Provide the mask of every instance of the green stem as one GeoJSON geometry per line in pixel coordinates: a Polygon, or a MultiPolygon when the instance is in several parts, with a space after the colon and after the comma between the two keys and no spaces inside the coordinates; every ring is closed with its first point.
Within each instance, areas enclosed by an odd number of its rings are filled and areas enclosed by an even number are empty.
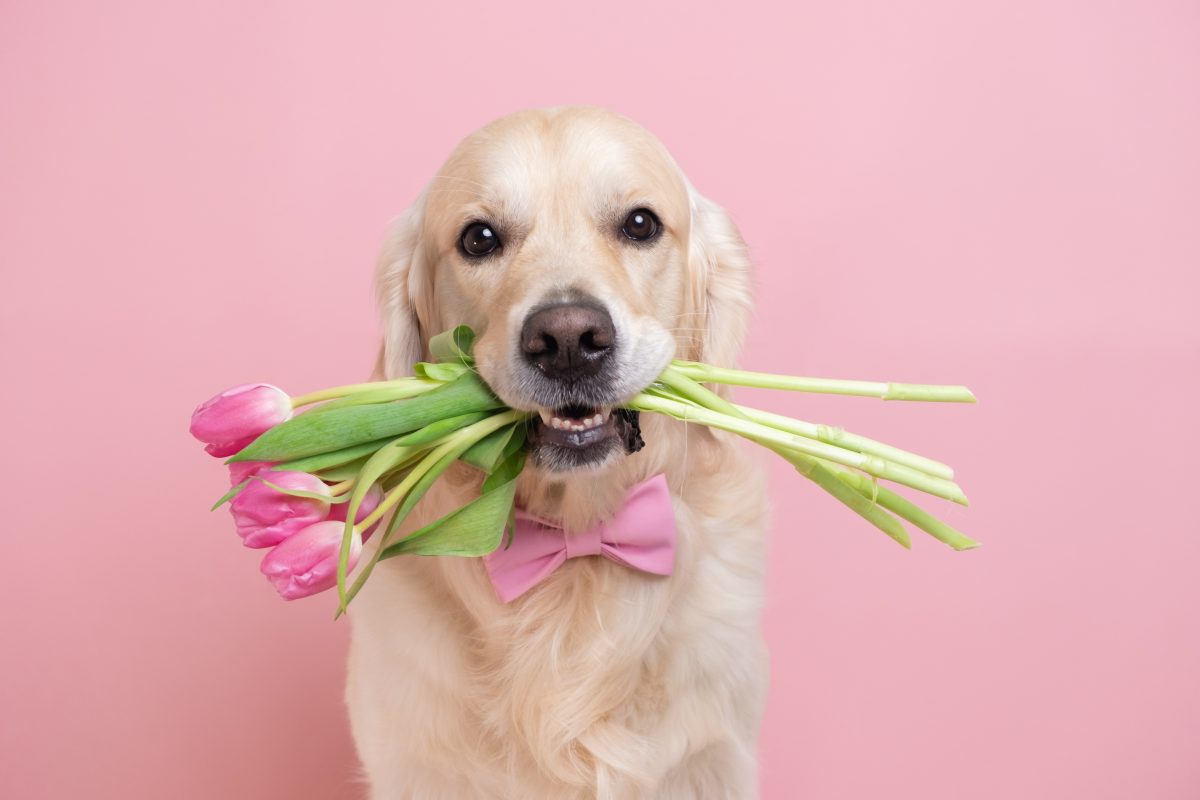
{"type": "Polygon", "coordinates": [[[681,399],[716,412],[758,423],[766,426],[854,451],[878,456],[946,480],[953,480],[953,471],[948,465],[851,433],[837,427],[810,423],[788,417],[733,404],[669,366],[659,379],[661,386],[655,388],[655,393],[667,399],[681,399]]]}
{"type": "Polygon", "coordinates": [[[877,485],[864,476],[855,472],[838,468],[833,465],[826,465],[840,480],[853,488],[862,495],[869,497],[874,494],[879,505],[891,511],[955,550],[960,551],[972,549],[980,546],[979,542],[968,537],[949,525],[939,520],[905,498],[883,487],[877,485]]]}
{"type": "Polygon", "coordinates": [[[403,503],[394,515],[379,538],[378,546],[368,561],[360,570],[353,584],[347,590],[345,586],[345,575],[339,575],[339,587],[340,603],[334,619],[346,611],[349,604],[365,584],[390,542],[393,534],[402,520],[412,509],[432,484],[461,454],[451,451],[438,458],[434,452],[428,452],[427,456],[394,488],[398,490],[405,486],[405,497],[403,503]]]}
{"type": "Polygon", "coordinates": [[[977,400],[966,386],[876,382],[787,376],[717,367],[701,363],[676,360],[670,365],[684,375],[696,381],[772,389],[780,389],[803,392],[871,397],[887,400],[896,400],[973,403],[977,400]]]}
{"type": "MultiPolygon", "coordinates": [[[[491,433],[528,415],[524,412],[510,410],[493,416],[462,429],[441,444],[433,448],[427,460],[461,448],[463,452],[478,440],[491,433]]],[[[407,479],[385,496],[379,506],[357,525],[365,530],[394,507],[403,497],[410,485],[407,479]]],[[[414,473],[422,471],[419,465],[414,473]]]]}
{"type": "Polygon", "coordinates": [[[339,606],[344,609],[346,603],[345,584],[350,567],[349,562],[354,537],[362,534],[369,526],[356,523],[358,512],[371,484],[380,480],[383,475],[398,464],[426,448],[405,446],[397,439],[380,448],[363,463],[354,479],[355,483],[347,508],[337,568],[337,588],[339,596],[339,606]]]}
{"type": "Polygon", "coordinates": [[[387,381],[383,381],[353,384],[333,387],[292,398],[292,407],[296,408],[316,403],[368,392],[374,392],[392,399],[402,399],[424,393],[440,386],[441,382],[412,377],[408,377],[387,381]]]}
{"type": "Polygon", "coordinates": [[[657,381],[683,398],[717,413],[721,413],[734,417],[747,418],[744,414],[732,403],[691,378],[673,366],[669,366],[660,374],[657,381]]]}
{"type": "Polygon", "coordinates": [[[908,466],[936,477],[952,480],[954,476],[953,469],[944,463],[852,433],[838,427],[811,423],[768,412],[741,406],[736,406],[745,418],[770,427],[862,453],[874,455],[908,466]]]}
{"type": "Polygon", "coordinates": [[[824,461],[799,453],[784,450],[780,448],[769,447],[793,465],[799,473],[815,483],[839,501],[907,549],[911,549],[911,539],[901,524],[868,496],[865,496],[854,488],[838,480],[838,476],[824,461]]]}
{"type": "MultiPolygon", "coordinates": [[[[445,441],[429,448],[427,454],[396,487],[386,494],[378,507],[369,515],[353,527],[361,532],[378,521],[402,500],[406,500],[403,512],[407,514],[413,504],[406,501],[409,493],[419,486],[421,493],[433,482],[424,480],[432,471],[434,479],[475,443],[500,428],[529,416],[527,412],[509,410],[494,415],[457,431],[445,441]]],[[[340,603],[337,615],[343,614],[349,603],[365,583],[388,543],[389,534],[396,528],[395,519],[380,540],[379,546],[349,589],[345,588],[346,572],[340,562],[338,580],[340,603]]],[[[352,508],[348,511],[348,519],[352,519],[356,509],[352,508]]]]}
{"type": "Polygon", "coordinates": [[[778,447],[829,460],[965,505],[968,499],[954,482],[933,476],[877,456],[858,453],[781,431],[756,423],[732,417],[678,401],[642,393],[629,402],[629,407],[640,410],[662,413],[686,421],[691,421],[728,431],[768,446],[778,447]]]}

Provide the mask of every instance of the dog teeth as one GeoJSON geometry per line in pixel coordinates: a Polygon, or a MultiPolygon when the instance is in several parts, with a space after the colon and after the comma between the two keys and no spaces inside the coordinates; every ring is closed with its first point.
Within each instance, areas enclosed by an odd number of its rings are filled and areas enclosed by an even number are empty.
{"type": "Polygon", "coordinates": [[[560,417],[545,409],[538,409],[543,423],[557,430],[566,430],[576,432],[582,432],[603,425],[608,419],[611,413],[607,410],[602,410],[590,417],[580,419],[560,417]]]}

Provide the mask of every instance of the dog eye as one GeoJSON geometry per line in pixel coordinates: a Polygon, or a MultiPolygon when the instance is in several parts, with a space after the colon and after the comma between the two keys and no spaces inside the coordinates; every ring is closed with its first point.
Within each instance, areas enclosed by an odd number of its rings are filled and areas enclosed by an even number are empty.
{"type": "Polygon", "coordinates": [[[460,238],[460,246],[465,255],[472,257],[481,257],[492,253],[501,245],[498,237],[489,224],[481,222],[475,222],[468,225],[463,231],[460,238]]]}
{"type": "Polygon", "coordinates": [[[631,212],[626,219],[621,229],[622,233],[631,240],[640,241],[651,239],[660,232],[660,222],[653,212],[644,208],[639,208],[631,212]]]}

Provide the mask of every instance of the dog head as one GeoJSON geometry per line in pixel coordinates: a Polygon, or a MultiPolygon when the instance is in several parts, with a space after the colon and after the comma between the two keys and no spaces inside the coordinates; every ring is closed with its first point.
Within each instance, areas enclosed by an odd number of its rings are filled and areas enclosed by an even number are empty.
{"type": "Polygon", "coordinates": [[[428,337],[461,323],[476,330],[475,356],[480,375],[509,407],[537,413],[530,431],[532,466],[551,472],[604,468],[629,452],[631,415],[614,411],[651,383],[673,357],[730,365],[741,342],[749,299],[748,261],[742,239],[723,210],[696,193],[661,143],[640,126],[617,114],[588,106],[524,111],[497,120],[464,139],[411,208],[394,223],[378,264],[377,287],[384,326],[381,366],[385,377],[407,374],[414,362],[426,358],[428,337]]]}

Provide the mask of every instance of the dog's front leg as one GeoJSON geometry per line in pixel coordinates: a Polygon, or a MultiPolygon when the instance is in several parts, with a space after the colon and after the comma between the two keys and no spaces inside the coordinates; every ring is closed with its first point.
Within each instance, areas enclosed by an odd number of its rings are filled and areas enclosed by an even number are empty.
{"type": "Polygon", "coordinates": [[[466,639],[445,607],[450,605],[422,575],[415,573],[431,562],[398,560],[380,564],[370,585],[358,597],[349,611],[352,633],[345,697],[355,742],[372,800],[456,800],[503,797],[480,755],[479,728],[464,698],[468,680],[463,645],[466,639]]]}

